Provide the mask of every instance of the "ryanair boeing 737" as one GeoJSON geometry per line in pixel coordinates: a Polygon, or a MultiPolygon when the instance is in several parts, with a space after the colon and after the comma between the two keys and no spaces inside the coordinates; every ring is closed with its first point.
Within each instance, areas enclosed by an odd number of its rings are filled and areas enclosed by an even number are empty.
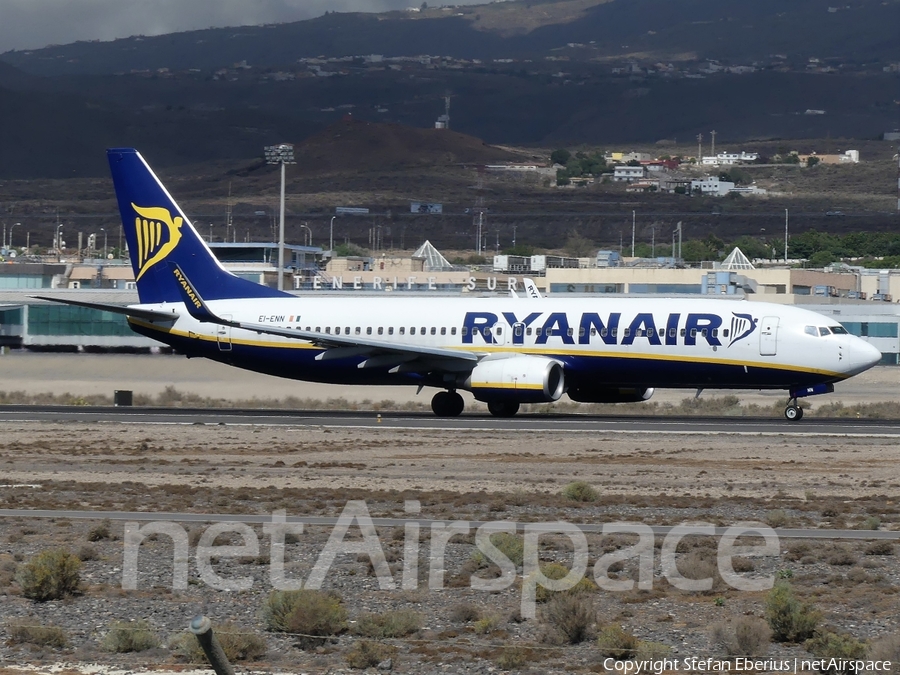
{"type": "Polygon", "coordinates": [[[577,402],[623,402],[647,400],[656,388],[787,390],[789,399],[784,415],[789,421],[802,418],[798,397],[833,392],[835,383],[867,370],[880,360],[880,352],[827,317],[795,307],[753,302],[704,299],[614,298],[498,298],[298,297],[236,277],[223,268],[141,155],[135,149],[110,149],[108,156],[141,304],[127,307],[75,301],[67,303],[126,314],[132,330],[169,345],[187,356],[209,358],[241,368],[287,378],[349,385],[386,384],[437,388],[431,404],[436,416],[457,417],[465,407],[458,390],[468,390],[496,416],[514,416],[522,403],[554,402],[565,394],[577,402]]]}

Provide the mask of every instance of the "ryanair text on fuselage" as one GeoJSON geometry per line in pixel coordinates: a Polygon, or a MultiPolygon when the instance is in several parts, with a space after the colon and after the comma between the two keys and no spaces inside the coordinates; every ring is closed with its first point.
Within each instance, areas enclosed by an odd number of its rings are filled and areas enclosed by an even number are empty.
{"type": "Polygon", "coordinates": [[[499,344],[498,337],[492,329],[497,323],[511,326],[511,344],[525,344],[526,336],[534,336],[536,345],[546,345],[552,338],[554,343],[587,345],[599,338],[606,345],[633,345],[637,339],[652,345],[696,345],[700,341],[714,347],[729,346],[753,333],[759,321],[750,315],[733,313],[728,327],[721,328],[725,320],[717,314],[705,313],[670,313],[664,316],[655,316],[651,313],[638,313],[630,320],[623,320],[620,312],[609,313],[603,317],[597,312],[584,312],[580,316],[561,312],[534,312],[519,316],[512,312],[504,312],[500,315],[490,312],[467,312],[463,321],[462,344],[486,343],[499,344]]]}

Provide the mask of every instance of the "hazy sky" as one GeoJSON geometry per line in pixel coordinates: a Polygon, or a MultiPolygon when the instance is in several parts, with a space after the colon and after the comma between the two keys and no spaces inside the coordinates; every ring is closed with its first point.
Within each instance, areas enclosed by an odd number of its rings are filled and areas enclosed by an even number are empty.
{"type": "MultiPolygon", "coordinates": [[[[0,52],[16,49],[32,49],[54,44],[64,44],[80,40],[107,40],[134,35],[155,35],[194,29],[294,21],[318,16],[327,11],[358,11],[377,12],[421,5],[420,0],[28,0],[0,0],[0,52]]],[[[487,0],[454,0],[443,4],[474,4],[487,0]]],[[[434,6],[442,4],[435,1],[428,4],[434,6]]]]}

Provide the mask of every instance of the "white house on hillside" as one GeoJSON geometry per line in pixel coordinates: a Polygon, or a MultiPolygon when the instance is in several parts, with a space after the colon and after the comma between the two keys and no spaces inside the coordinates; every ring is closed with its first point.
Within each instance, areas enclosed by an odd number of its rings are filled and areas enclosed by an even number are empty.
{"type": "Polygon", "coordinates": [[[645,168],[642,166],[616,166],[614,170],[613,179],[616,182],[633,182],[638,180],[642,180],[645,176],[645,168]]]}

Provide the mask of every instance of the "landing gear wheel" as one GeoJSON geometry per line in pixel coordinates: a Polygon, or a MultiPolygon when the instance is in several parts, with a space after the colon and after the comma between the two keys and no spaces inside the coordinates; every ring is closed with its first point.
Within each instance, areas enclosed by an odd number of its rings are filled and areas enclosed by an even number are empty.
{"type": "Polygon", "coordinates": [[[490,402],[488,405],[488,409],[491,414],[496,417],[512,417],[519,411],[519,403],[513,402],[490,402]]]}
{"type": "Polygon", "coordinates": [[[799,406],[795,404],[790,404],[785,408],[784,415],[787,420],[792,422],[799,421],[803,416],[803,409],[799,406]]]}
{"type": "Polygon", "coordinates": [[[439,417],[456,417],[460,415],[464,408],[464,402],[461,396],[455,391],[441,391],[434,395],[432,402],[432,409],[435,415],[439,417]]]}

